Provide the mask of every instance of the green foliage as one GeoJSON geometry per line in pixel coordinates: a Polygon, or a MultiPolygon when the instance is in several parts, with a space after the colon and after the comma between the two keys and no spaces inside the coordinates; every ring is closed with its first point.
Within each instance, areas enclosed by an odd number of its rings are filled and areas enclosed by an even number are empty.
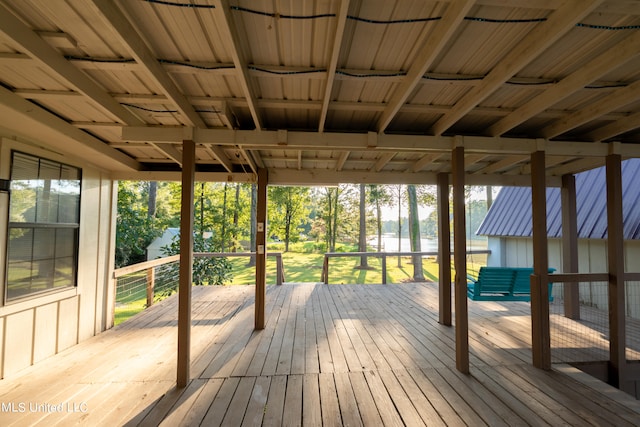
{"type": "Polygon", "coordinates": [[[163,230],[162,221],[157,217],[147,215],[146,200],[147,195],[144,189],[146,183],[121,181],[118,184],[118,207],[116,221],[116,239],[115,262],[116,268],[144,261],[146,256],[146,248],[155,238],[161,235],[163,230]]]}
{"type": "MultiPolygon", "coordinates": [[[[228,259],[223,257],[195,257],[193,263],[193,283],[198,286],[207,285],[223,285],[232,279],[232,266],[228,259]]],[[[214,237],[206,238],[200,233],[197,233],[194,237],[194,252],[215,252],[219,250],[214,241],[214,237]]],[[[170,245],[161,248],[164,255],[168,256],[175,255],[180,253],[180,242],[179,237],[174,239],[170,245]]],[[[173,289],[168,292],[173,292],[173,289]]]]}
{"type": "Polygon", "coordinates": [[[269,234],[277,236],[285,243],[285,251],[289,250],[289,244],[299,240],[303,225],[307,224],[309,217],[309,195],[310,191],[309,187],[274,186],[276,187],[269,187],[269,234]]]}

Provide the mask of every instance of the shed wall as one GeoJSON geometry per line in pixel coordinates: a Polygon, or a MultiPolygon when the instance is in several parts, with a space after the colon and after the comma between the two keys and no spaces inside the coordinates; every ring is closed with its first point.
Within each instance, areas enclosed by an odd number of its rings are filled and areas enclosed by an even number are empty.
{"type": "MultiPolygon", "coordinates": [[[[113,288],[109,277],[113,270],[114,223],[116,202],[114,183],[108,174],[78,159],[47,150],[46,144],[23,140],[0,130],[0,178],[9,179],[11,151],[16,150],[80,167],[82,171],[77,287],[61,290],[8,303],[0,297],[0,377],[9,376],[28,366],[74,345],[110,327],[113,320],[112,310],[113,288]]],[[[4,242],[0,247],[0,295],[4,295],[6,284],[6,251],[9,198],[8,193],[0,193],[0,242],[4,242]]]]}
{"type": "MultiPolygon", "coordinates": [[[[489,247],[500,248],[501,253],[492,253],[488,256],[487,265],[494,266],[527,267],[533,266],[532,243],[531,238],[515,237],[489,237],[489,247]],[[501,263],[502,258],[505,262],[501,263]]],[[[607,272],[607,249],[605,240],[593,239],[580,239],[578,245],[578,268],[580,273],[598,273],[607,272]]],[[[580,283],[580,295],[581,303],[596,306],[601,309],[608,310],[608,304],[604,290],[606,283],[600,282],[580,283]]],[[[627,282],[626,291],[627,314],[632,317],[640,319],[640,282],[627,282]]],[[[624,246],[625,268],[626,272],[640,272],[640,267],[638,261],[640,257],[640,241],[625,241],[624,246]]],[[[549,268],[555,268],[557,272],[562,272],[563,258],[561,240],[556,238],[549,238],[549,268]]],[[[560,285],[554,285],[554,295],[559,295],[561,291],[560,285]]]]}

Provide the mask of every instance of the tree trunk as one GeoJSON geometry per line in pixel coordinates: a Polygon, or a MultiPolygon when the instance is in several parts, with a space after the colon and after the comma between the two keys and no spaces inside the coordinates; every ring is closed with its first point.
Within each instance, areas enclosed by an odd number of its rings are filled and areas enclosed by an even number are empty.
{"type": "Polygon", "coordinates": [[[147,215],[150,219],[156,216],[157,206],[157,182],[152,180],[149,184],[149,188],[148,207],[147,215]]]}
{"type": "Polygon", "coordinates": [[[199,226],[200,230],[199,231],[201,239],[204,235],[204,205],[205,195],[204,197],[205,189],[205,183],[201,183],[200,200],[200,211],[199,226]]]}
{"type": "Polygon", "coordinates": [[[233,221],[232,240],[232,247],[231,252],[237,252],[237,247],[238,235],[237,237],[238,229],[239,218],[240,202],[239,200],[240,196],[240,184],[236,182],[236,187],[234,209],[233,221]]]}
{"type": "Polygon", "coordinates": [[[226,246],[227,231],[226,229],[227,207],[227,193],[228,185],[225,181],[224,188],[223,198],[223,202],[222,219],[223,217],[221,232],[221,252],[225,252],[226,246]]]}
{"type": "MultiPolygon", "coordinates": [[[[257,185],[252,183],[251,188],[251,193],[250,232],[250,252],[256,252],[256,244],[257,222],[257,185]]],[[[250,257],[250,260],[247,266],[255,266],[255,257],[250,257]]]]}
{"type": "MultiPolygon", "coordinates": [[[[359,252],[366,252],[367,248],[366,241],[366,191],[365,184],[360,184],[359,218],[359,252]]],[[[361,256],[360,261],[360,268],[364,268],[368,267],[368,261],[367,256],[361,256]]]]}
{"type": "MultiPolygon", "coordinates": [[[[401,215],[402,211],[402,185],[399,185],[397,190],[398,192],[398,252],[401,252],[402,248],[402,219],[401,215]]],[[[398,265],[397,263],[398,268],[402,268],[402,263],[401,256],[398,256],[398,265]]]]}
{"type": "Polygon", "coordinates": [[[289,252],[289,246],[291,235],[291,226],[293,215],[292,208],[293,210],[292,201],[292,191],[290,187],[288,187],[287,190],[285,218],[285,252],[289,252]]]}
{"type": "Polygon", "coordinates": [[[381,237],[382,233],[381,210],[381,207],[379,198],[377,198],[376,201],[376,216],[377,234],[377,238],[378,252],[382,252],[381,244],[382,246],[382,241],[381,237]]]}
{"type": "Polygon", "coordinates": [[[492,186],[486,186],[486,192],[487,206],[487,210],[490,209],[493,202],[492,193],[492,186]]]}
{"type": "MultiPolygon", "coordinates": [[[[409,208],[409,229],[411,249],[412,252],[420,252],[421,250],[420,231],[417,198],[415,185],[408,185],[407,189],[409,208]]],[[[422,255],[413,255],[412,260],[414,273],[413,278],[414,281],[425,281],[422,265],[422,255]]]]}
{"type": "Polygon", "coordinates": [[[336,187],[335,192],[333,211],[333,223],[332,227],[331,248],[331,252],[335,252],[337,236],[338,211],[338,206],[339,189],[336,187]]]}

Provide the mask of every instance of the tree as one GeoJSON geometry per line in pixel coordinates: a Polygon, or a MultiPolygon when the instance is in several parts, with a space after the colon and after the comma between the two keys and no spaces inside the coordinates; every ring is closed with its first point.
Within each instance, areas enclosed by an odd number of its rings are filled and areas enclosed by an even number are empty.
{"type": "Polygon", "coordinates": [[[368,191],[369,200],[375,207],[377,242],[378,252],[382,251],[382,207],[390,205],[392,201],[392,197],[388,190],[389,186],[377,185],[369,185],[369,193],[368,191]]]}
{"type": "MultiPolygon", "coordinates": [[[[398,252],[402,252],[402,192],[402,184],[399,184],[396,188],[397,194],[396,192],[398,204],[398,222],[397,226],[398,226],[397,232],[398,238],[398,252]]],[[[397,263],[398,269],[402,267],[401,255],[398,255],[398,265],[397,263]]]]}
{"type": "MultiPolygon", "coordinates": [[[[223,285],[232,279],[232,266],[228,259],[223,257],[194,257],[193,262],[192,279],[194,284],[198,286],[209,285],[223,285]]],[[[216,244],[213,237],[205,238],[201,232],[194,233],[194,241],[193,246],[194,252],[217,252],[221,249],[216,244]]],[[[175,255],[180,253],[180,239],[178,235],[168,246],[161,248],[162,252],[167,256],[175,255]]],[[[170,274],[178,276],[179,272],[179,265],[172,264],[169,268],[173,270],[170,274]]],[[[173,293],[178,288],[177,282],[173,287],[164,293],[163,296],[173,293]]]]}
{"type": "MultiPolygon", "coordinates": [[[[421,252],[420,229],[417,199],[416,189],[415,185],[407,185],[407,191],[409,210],[409,227],[411,250],[413,252],[421,252]]],[[[414,273],[413,278],[414,281],[425,281],[422,265],[422,255],[413,255],[412,260],[414,273]]]]}
{"type": "MultiPolygon", "coordinates": [[[[250,252],[256,252],[256,243],[257,221],[257,184],[251,184],[250,216],[250,252]]],[[[255,257],[250,257],[249,264],[248,262],[247,266],[255,266],[255,257]]]]}
{"type": "Polygon", "coordinates": [[[162,221],[154,216],[149,215],[148,186],[145,182],[118,181],[118,203],[116,221],[116,239],[115,264],[117,268],[144,261],[146,257],[146,248],[155,238],[161,235],[163,230],[162,221]]]}
{"type": "Polygon", "coordinates": [[[271,203],[269,204],[270,232],[277,235],[284,240],[286,253],[289,249],[289,243],[299,240],[299,233],[296,232],[306,219],[309,211],[308,204],[309,187],[291,187],[275,186],[269,188],[269,199],[271,203]]]}
{"type": "MultiPolygon", "coordinates": [[[[359,243],[358,248],[359,252],[367,252],[366,227],[366,188],[365,184],[360,184],[359,189],[359,243]]],[[[368,268],[367,256],[360,256],[360,268],[368,268]]]]}

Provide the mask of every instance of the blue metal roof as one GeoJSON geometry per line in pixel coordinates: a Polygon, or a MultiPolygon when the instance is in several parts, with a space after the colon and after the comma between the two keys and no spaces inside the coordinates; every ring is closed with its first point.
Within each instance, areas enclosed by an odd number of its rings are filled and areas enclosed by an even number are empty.
{"type": "MultiPolygon", "coordinates": [[[[504,187],[499,193],[477,232],[478,235],[499,236],[530,237],[532,233],[531,189],[527,187],[504,187]]],[[[603,239],[607,237],[606,182],[604,167],[576,174],[576,186],[578,233],[579,238],[603,239]]],[[[630,159],[622,162],[624,236],[625,240],[640,240],[640,159],[630,159]]],[[[561,197],[559,188],[548,188],[546,193],[547,197],[547,228],[549,237],[561,237],[562,216],[561,211],[561,197]]]]}

